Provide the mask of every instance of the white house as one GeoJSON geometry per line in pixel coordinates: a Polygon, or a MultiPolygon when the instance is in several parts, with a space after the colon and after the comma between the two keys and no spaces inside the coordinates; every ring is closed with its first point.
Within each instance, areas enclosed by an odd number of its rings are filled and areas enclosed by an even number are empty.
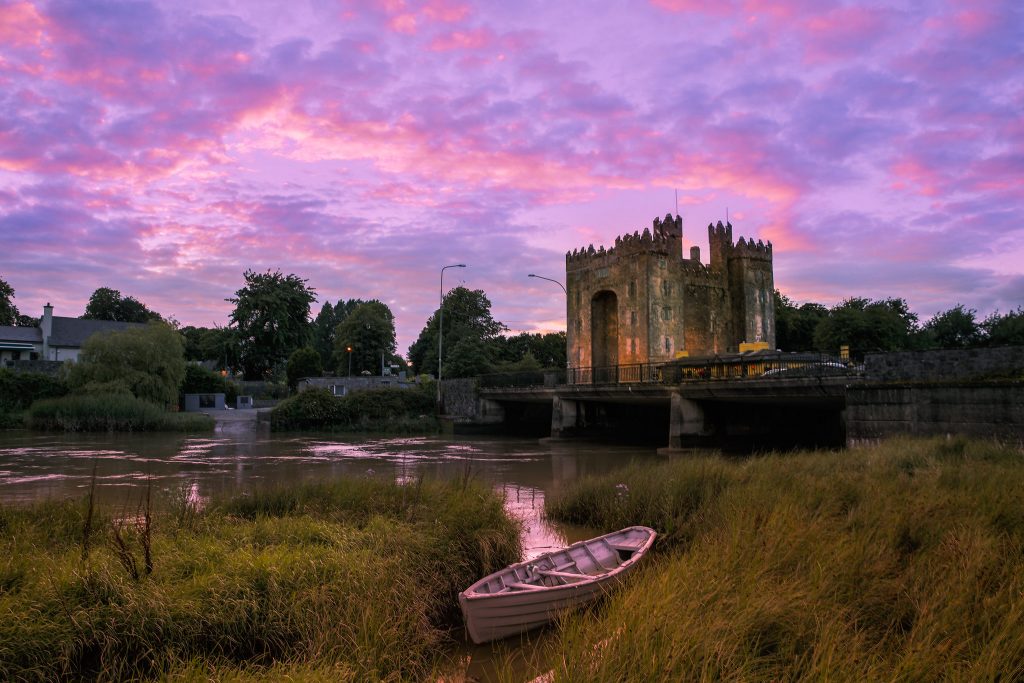
{"type": "Polygon", "coordinates": [[[133,323],[54,316],[52,304],[46,303],[39,327],[22,327],[0,326],[0,365],[11,366],[15,361],[30,360],[47,360],[52,361],[77,360],[81,347],[85,340],[97,333],[123,330],[142,325],[133,323]]]}

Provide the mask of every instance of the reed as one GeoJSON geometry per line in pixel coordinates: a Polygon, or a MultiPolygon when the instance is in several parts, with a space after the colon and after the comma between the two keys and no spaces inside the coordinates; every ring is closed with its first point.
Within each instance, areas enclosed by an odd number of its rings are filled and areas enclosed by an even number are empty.
{"type": "Polygon", "coordinates": [[[149,402],[124,393],[106,394],[75,394],[62,397],[37,401],[27,411],[27,423],[30,428],[45,430],[84,431],[212,431],[214,424],[213,419],[206,415],[183,413],[170,413],[149,402]]]}
{"type": "Polygon", "coordinates": [[[44,504],[25,509],[0,507],[0,657],[0,680],[116,679],[185,680],[255,680],[270,677],[309,680],[420,680],[446,667],[445,653],[458,626],[456,591],[480,575],[513,561],[519,554],[518,527],[505,516],[501,500],[487,488],[428,481],[403,486],[368,479],[262,492],[214,502],[202,511],[153,513],[152,525],[121,523],[96,510],[88,565],[81,564],[81,534],[88,511],[86,504],[44,504]],[[136,553],[145,541],[151,545],[151,573],[128,570],[123,552],[136,553]]]}
{"type": "Polygon", "coordinates": [[[595,612],[566,617],[544,656],[555,681],[800,680],[1017,680],[1024,676],[1024,606],[1024,453],[1019,446],[958,439],[901,440],[839,453],[800,453],[735,460],[706,456],[672,462],[647,471],[632,467],[613,476],[583,481],[549,506],[551,516],[575,520],[586,507],[591,522],[608,529],[633,522],[648,523],[666,533],[645,570],[595,612]]]}

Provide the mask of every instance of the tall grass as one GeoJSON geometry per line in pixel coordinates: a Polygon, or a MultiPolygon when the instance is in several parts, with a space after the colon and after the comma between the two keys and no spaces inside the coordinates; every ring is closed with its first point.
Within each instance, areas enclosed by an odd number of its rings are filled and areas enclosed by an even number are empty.
{"type": "Polygon", "coordinates": [[[125,393],[95,394],[75,394],[57,398],[35,401],[27,412],[27,424],[34,429],[76,431],[210,431],[214,428],[213,419],[206,415],[183,413],[170,413],[149,402],[125,393]]]}
{"type": "Polygon", "coordinates": [[[483,486],[422,482],[402,486],[368,479],[265,492],[215,502],[202,512],[171,511],[154,519],[151,539],[153,572],[136,579],[126,569],[111,535],[116,527],[130,553],[142,553],[141,528],[98,515],[89,559],[83,563],[79,539],[88,512],[85,504],[45,504],[28,509],[0,508],[0,680],[93,679],[254,680],[266,677],[311,680],[421,680],[448,665],[443,656],[457,622],[457,589],[519,557],[518,527],[505,516],[500,499],[483,486]]]}
{"type": "Polygon", "coordinates": [[[557,681],[800,680],[1020,680],[1024,675],[1024,455],[1018,446],[939,439],[922,441],[898,440],[875,447],[844,452],[779,455],[737,461],[705,456],[583,481],[549,506],[549,515],[610,528],[645,522],[665,533],[644,571],[595,613],[567,617],[547,653],[557,681]]]}

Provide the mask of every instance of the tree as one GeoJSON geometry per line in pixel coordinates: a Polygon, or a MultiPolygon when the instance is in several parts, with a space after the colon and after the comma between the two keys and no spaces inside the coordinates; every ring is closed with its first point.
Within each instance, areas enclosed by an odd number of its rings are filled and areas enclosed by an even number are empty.
{"type": "Polygon", "coordinates": [[[4,280],[0,278],[0,325],[7,326],[13,326],[17,324],[20,314],[12,300],[15,294],[15,290],[4,280]]]}
{"type": "Polygon", "coordinates": [[[828,309],[823,305],[816,303],[805,303],[798,306],[778,290],[774,290],[774,307],[776,319],[776,348],[788,351],[808,351],[816,348],[814,336],[819,324],[828,314],[828,309]]]}
{"type": "Polygon", "coordinates": [[[306,346],[295,351],[289,358],[287,365],[287,382],[290,389],[295,390],[298,380],[305,377],[318,377],[322,375],[323,369],[320,355],[312,346],[306,346]]]}
{"type": "MultiPolygon", "coordinates": [[[[443,300],[444,348],[451,351],[444,351],[443,377],[465,376],[450,374],[447,369],[457,349],[458,343],[464,339],[478,340],[484,344],[483,352],[493,361],[494,346],[492,342],[507,328],[500,322],[494,320],[490,311],[491,303],[482,290],[473,290],[460,286],[448,291],[443,300]]],[[[439,308],[428,320],[418,338],[409,349],[409,357],[416,373],[436,373],[438,365],[438,326],[441,310],[439,308]]],[[[462,347],[476,353],[478,348],[474,345],[462,347]]]]}
{"type": "Polygon", "coordinates": [[[910,311],[905,300],[893,298],[874,301],[864,298],[850,298],[833,307],[817,327],[814,338],[817,350],[836,353],[841,345],[849,345],[852,355],[860,358],[865,352],[905,350],[912,347],[912,340],[917,329],[917,316],[910,311]]]}
{"type": "Polygon", "coordinates": [[[334,331],[338,323],[335,319],[334,307],[326,300],[313,323],[312,341],[313,347],[319,353],[322,366],[329,365],[334,351],[334,331]]]}
{"type": "Polygon", "coordinates": [[[179,331],[184,340],[185,360],[196,362],[212,361],[217,369],[227,369],[238,365],[237,344],[235,340],[234,331],[228,328],[214,326],[213,328],[186,326],[179,331]]]}
{"type": "Polygon", "coordinates": [[[377,374],[381,366],[381,358],[383,353],[386,363],[391,364],[396,348],[396,338],[394,316],[387,305],[377,300],[372,300],[357,305],[337,327],[335,333],[335,354],[338,374],[347,374],[349,366],[349,353],[347,349],[351,347],[351,366],[353,374],[358,374],[364,371],[377,374]]]}
{"type": "Polygon", "coordinates": [[[126,389],[137,397],[167,408],[177,403],[179,387],[185,375],[185,363],[181,335],[163,322],[151,322],[147,326],[93,335],[84,342],[77,362],[69,367],[68,384],[74,390],[100,392],[126,389]]]}
{"type": "Polygon", "coordinates": [[[1024,307],[1018,307],[1017,311],[1012,311],[1002,316],[997,311],[991,314],[981,325],[986,334],[986,345],[991,346],[1024,345],[1024,307]]]}
{"type": "Polygon", "coordinates": [[[277,366],[283,363],[293,351],[305,345],[309,336],[310,305],[316,301],[316,291],[306,285],[307,281],[293,274],[285,276],[279,271],[262,273],[247,270],[244,274],[246,286],[236,291],[236,296],[225,300],[236,305],[229,319],[236,333],[241,364],[247,379],[259,379],[265,377],[277,366]]]}
{"type": "Polygon", "coordinates": [[[110,288],[100,287],[93,292],[81,318],[137,323],[143,323],[155,320],[163,320],[159,314],[147,308],[145,304],[131,296],[123,297],[119,291],[110,288]]]}
{"type": "Polygon", "coordinates": [[[976,311],[972,309],[965,309],[960,303],[945,312],[938,313],[923,326],[921,332],[924,346],[932,348],[951,349],[971,348],[979,345],[982,340],[982,332],[980,324],[976,320],[976,311]]]}
{"type": "Polygon", "coordinates": [[[493,355],[497,363],[494,369],[498,371],[505,371],[514,366],[521,366],[528,356],[530,360],[523,367],[537,365],[535,369],[548,368],[564,368],[566,364],[566,336],[564,332],[542,334],[524,332],[513,336],[498,336],[494,341],[494,350],[493,355]]]}

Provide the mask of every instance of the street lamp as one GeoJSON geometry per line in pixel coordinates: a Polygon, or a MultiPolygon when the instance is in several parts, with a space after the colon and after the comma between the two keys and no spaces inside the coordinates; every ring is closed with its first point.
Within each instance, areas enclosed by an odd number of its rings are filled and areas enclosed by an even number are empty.
{"type": "MultiPolygon", "coordinates": [[[[566,297],[566,305],[567,307],[566,312],[567,320],[566,318],[567,334],[568,332],[568,298],[566,288],[560,281],[530,273],[527,277],[540,279],[555,283],[561,288],[566,297]]],[[[566,363],[567,369],[570,365],[567,352],[567,359],[566,363]]]]}
{"type": "Polygon", "coordinates": [[[346,346],[346,350],[348,354],[348,376],[351,376],[352,354],[353,349],[352,346],[346,346]]]}
{"type": "Polygon", "coordinates": [[[528,277],[541,279],[549,281],[554,283],[561,287],[563,291],[567,297],[567,293],[566,289],[562,283],[557,280],[534,274],[530,273],[532,274],[528,274],[528,277]]]}
{"type": "Polygon", "coordinates": [[[440,410],[441,392],[442,366],[443,334],[443,279],[444,271],[449,268],[465,268],[466,264],[453,264],[442,267],[440,274],[440,295],[439,318],[439,343],[438,364],[437,387],[437,397],[438,407],[440,410]]]}

